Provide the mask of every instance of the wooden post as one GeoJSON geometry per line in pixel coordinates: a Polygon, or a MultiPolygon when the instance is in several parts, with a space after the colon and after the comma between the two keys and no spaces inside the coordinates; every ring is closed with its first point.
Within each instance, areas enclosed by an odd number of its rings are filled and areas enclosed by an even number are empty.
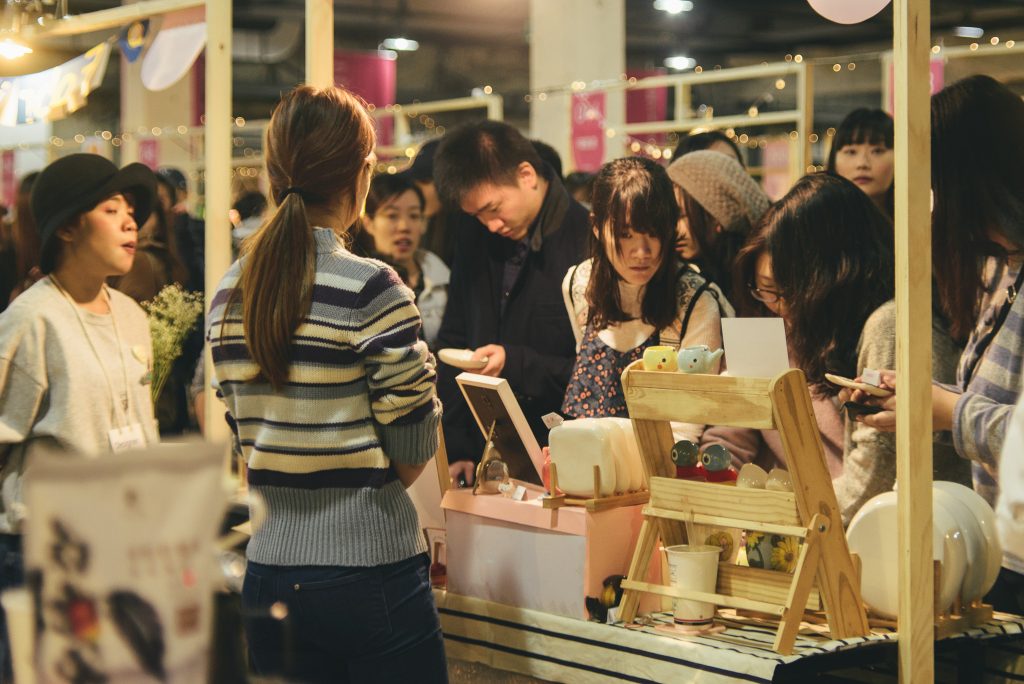
{"type": "Polygon", "coordinates": [[[334,86],[334,20],[332,0],[306,0],[305,27],[305,79],[307,84],[319,87],[334,86]]]}
{"type": "MultiPolygon", "coordinates": [[[[231,264],[230,233],[225,227],[230,207],[232,152],[232,2],[209,2],[206,7],[207,39],[205,70],[205,177],[204,184],[206,229],[205,234],[205,310],[209,312],[212,298],[221,278],[231,264]]],[[[205,439],[212,442],[227,443],[229,439],[228,427],[223,417],[224,408],[222,403],[210,396],[206,401],[205,439]]],[[[204,353],[207,384],[215,377],[208,348],[204,353]]]]}
{"type": "Polygon", "coordinates": [[[897,465],[899,538],[899,681],[914,684],[934,681],[934,625],[932,529],[931,298],[930,149],[930,98],[929,85],[930,21],[929,0],[894,0],[895,198],[896,303],[897,315],[896,341],[899,384],[897,395],[897,465]]]}
{"type": "Polygon", "coordinates": [[[802,62],[801,67],[797,72],[797,109],[800,118],[797,123],[798,143],[798,156],[799,174],[797,178],[811,171],[807,168],[813,161],[811,142],[809,137],[812,133],[813,119],[813,71],[810,65],[802,62]]]}

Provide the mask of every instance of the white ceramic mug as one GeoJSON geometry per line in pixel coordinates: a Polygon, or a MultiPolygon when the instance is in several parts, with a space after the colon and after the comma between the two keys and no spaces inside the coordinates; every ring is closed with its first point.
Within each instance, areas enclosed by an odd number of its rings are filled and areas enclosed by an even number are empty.
{"type": "MultiPolygon", "coordinates": [[[[674,587],[709,593],[715,593],[719,558],[721,547],[706,545],[677,545],[666,548],[670,578],[674,587]]],[[[689,626],[705,626],[712,622],[716,608],[715,604],[707,602],[682,599],[675,599],[673,617],[677,624],[689,626]]]]}

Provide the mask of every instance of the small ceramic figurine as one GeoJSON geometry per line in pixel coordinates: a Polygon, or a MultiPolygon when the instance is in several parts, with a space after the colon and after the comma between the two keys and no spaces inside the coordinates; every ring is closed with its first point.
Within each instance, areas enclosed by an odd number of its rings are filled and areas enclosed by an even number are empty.
{"type": "Polygon", "coordinates": [[[672,372],[677,370],[677,359],[675,349],[669,346],[651,346],[644,351],[643,358],[643,366],[646,371],[668,371],[672,372]]]}
{"type": "Polygon", "coordinates": [[[482,458],[476,469],[476,475],[473,490],[474,495],[479,493],[488,494],[496,494],[502,491],[501,485],[509,482],[510,478],[507,464],[502,460],[500,452],[496,448],[492,440],[496,424],[496,420],[490,428],[482,458]]]}
{"type": "Polygon", "coordinates": [[[714,363],[720,359],[724,353],[724,350],[720,348],[712,352],[708,346],[704,345],[682,348],[677,355],[677,364],[679,372],[701,374],[710,373],[714,363]]]}
{"type": "Polygon", "coordinates": [[[671,452],[671,458],[676,467],[676,479],[703,481],[707,480],[705,468],[700,459],[698,445],[690,440],[681,440],[674,445],[671,452]]]}
{"type": "Polygon", "coordinates": [[[707,447],[702,456],[702,461],[706,471],[707,481],[728,484],[735,484],[738,477],[737,470],[731,465],[732,455],[725,446],[714,444],[707,447]]]}

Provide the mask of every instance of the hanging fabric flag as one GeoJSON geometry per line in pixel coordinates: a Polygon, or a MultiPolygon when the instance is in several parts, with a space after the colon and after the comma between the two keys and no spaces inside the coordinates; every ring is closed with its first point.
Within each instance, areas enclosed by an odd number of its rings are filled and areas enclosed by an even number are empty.
{"type": "Polygon", "coordinates": [[[130,62],[135,62],[142,52],[149,29],[149,19],[134,22],[123,30],[119,36],[118,43],[123,56],[130,62]]]}
{"type": "Polygon", "coordinates": [[[103,80],[111,47],[110,42],[103,42],[80,56],[56,67],[38,73],[0,79],[0,126],[10,126],[59,119],[84,106],[87,97],[103,80]]]}
{"type": "Polygon", "coordinates": [[[147,89],[155,91],[163,90],[174,84],[187,73],[205,46],[206,39],[205,6],[171,13],[164,16],[162,25],[143,59],[141,74],[142,82],[147,89]]]}

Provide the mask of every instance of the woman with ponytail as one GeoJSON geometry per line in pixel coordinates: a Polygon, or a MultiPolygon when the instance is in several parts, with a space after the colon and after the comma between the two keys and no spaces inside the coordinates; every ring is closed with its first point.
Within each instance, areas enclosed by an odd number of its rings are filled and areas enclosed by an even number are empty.
{"type": "Polygon", "coordinates": [[[256,530],[247,548],[248,566],[242,597],[252,668],[259,674],[306,682],[447,682],[443,642],[429,583],[427,550],[406,488],[417,478],[436,449],[440,407],[434,391],[434,361],[418,334],[421,324],[411,293],[392,270],[379,262],[356,257],[344,248],[341,233],[355,222],[365,201],[374,160],[374,124],[361,103],[343,88],[301,86],[281,98],[268,127],[265,158],[277,211],[246,244],[241,257],[226,274],[213,298],[208,335],[215,365],[215,382],[228,407],[229,418],[247,461],[250,490],[266,503],[266,522],[256,530]],[[269,616],[281,606],[287,607],[287,621],[269,616]]]}

